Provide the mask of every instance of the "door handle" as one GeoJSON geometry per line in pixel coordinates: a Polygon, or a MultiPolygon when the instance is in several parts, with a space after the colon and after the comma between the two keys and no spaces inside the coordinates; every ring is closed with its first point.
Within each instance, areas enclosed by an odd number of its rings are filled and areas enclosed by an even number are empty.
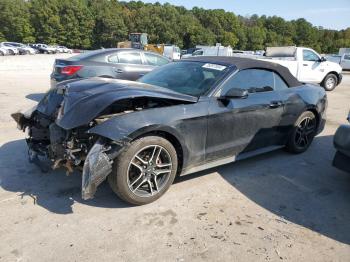
{"type": "Polygon", "coordinates": [[[114,67],[114,71],[119,74],[123,73],[123,70],[115,68],[114,67]]]}
{"type": "Polygon", "coordinates": [[[308,64],[303,64],[303,66],[308,66],[308,64]]]}
{"type": "Polygon", "coordinates": [[[282,101],[271,101],[269,107],[272,108],[277,108],[282,106],[283,105],[282,101]]]}

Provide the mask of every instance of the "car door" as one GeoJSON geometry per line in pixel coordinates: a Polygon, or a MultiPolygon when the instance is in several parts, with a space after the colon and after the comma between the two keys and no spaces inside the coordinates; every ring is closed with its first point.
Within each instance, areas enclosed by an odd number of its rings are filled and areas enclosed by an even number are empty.
{"type": "Polygon", "coordinates": [[[142,59],[140,52],[141,51],[120,51],[115,55],[117,56],[109,57],[109,61],[113,63],[114,63],[113,70],[116,78],[120,79],[124,79],[134,81],[138,79],[146,73],[150,71],[149,70],[148,66],[143,64],[142,59]]]}
{"type": "Polygon", "coordinates": [[[247,69],[238,72],[225,82],[221,89],[210,101],[208,120],[208,130],[206,148],[206,156],[207,160],[214,160],[219,158],[236,156],[242,153],[252,151],[257,149],[275,145],[279,143],[281,135],[279,128],[279,124],[283,113],[283,104],[278,91],[274,90],[274,77],[272,71],[260,69],[247,69]],[[222,99],[222,97],[232,88],[248,90],[249,94],[246,98],[240,98],[222,99]]]}
{"type": "Polygon", "coordinates": [[[303,59],[301,63],[300,61],[299,68],[299,74],[298,80],[304,82],[312,82],[319,83],[323,80],[325,73],[324,63],[322,63],[320,57],[313,51],[308,49],[304,49],[303,51],[302,49],[302,57],[303,59]]]}

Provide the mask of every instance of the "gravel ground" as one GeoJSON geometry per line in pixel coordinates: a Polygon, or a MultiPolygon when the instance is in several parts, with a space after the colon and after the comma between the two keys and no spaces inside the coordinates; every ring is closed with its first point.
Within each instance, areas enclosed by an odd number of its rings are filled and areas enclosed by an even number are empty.
{"type": "Polygon", "coordinates": [[[350,175],[337,170],[330,165],[334,154],[332,139],[337,126],[346,122],[350,96],[350,75],[345,75],[343,83],[334,91],[329,93],[328,121],[325,130],[314,141],[308,152],[300,155],[291,155],[281,150],[239,162],[180,178],[159,201],[145,206],[131,207],[119,200],[106,184],[101,185],[94,200],[82,201],[80,197],[80,174],[67,175],[61,170],[43,174],[27,161],[24,134],[18,130],[10,117],[11,113],[36,103],[49,86],[49,75],[56,55],[37,55],[33,56],[0,57],[0,261],[204,261],[350,261],[350,175]]]}

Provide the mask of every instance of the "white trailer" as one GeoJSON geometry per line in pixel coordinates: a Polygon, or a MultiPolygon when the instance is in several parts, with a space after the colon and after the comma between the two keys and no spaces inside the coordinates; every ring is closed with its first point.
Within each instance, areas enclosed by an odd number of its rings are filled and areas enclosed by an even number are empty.
{"type": "Polygon", "coordinates": [[[175,45],[165,45],[164,48],[163,54],[166,58],[167,57],[172,60],[179,60],[181,56],[181,51],[179,47],[175,45]]]}
{"type": "Polygon", "coordinates": [[[198,45],[195,47],[199,49],[197,50],[191,54],[186,54],[181,57],[183,58],[195,57],[202,56],[231,56],[233,55],[233,51],[231,47],[230,46],[226,47],[221,45],[222,44],[218,44],[215,46],[208,46],[198,45]]]}

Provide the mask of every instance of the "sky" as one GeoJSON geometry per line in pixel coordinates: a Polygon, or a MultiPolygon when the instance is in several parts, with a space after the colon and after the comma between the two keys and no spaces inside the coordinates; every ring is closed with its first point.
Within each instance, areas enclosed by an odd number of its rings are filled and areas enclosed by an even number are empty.
{"type": "Polygon", "coordinates": [[[350,27],[350,0],[292,0],[294,1],[283,0],[204,0],[141,0],[144,2],[154,3],[156,2],[165,3],[167,2],[174,5],[180,5],[190,9],[195,6],[201,7],[207,9],[223,9],[227,11],[231,11],[238,15],[246,16],[255,14],[271,16],[276,15],[288,20],[300,18],[304,18],[316,26],[321,26],[328,29],[336,29],[338,30],[350,27]]]}

